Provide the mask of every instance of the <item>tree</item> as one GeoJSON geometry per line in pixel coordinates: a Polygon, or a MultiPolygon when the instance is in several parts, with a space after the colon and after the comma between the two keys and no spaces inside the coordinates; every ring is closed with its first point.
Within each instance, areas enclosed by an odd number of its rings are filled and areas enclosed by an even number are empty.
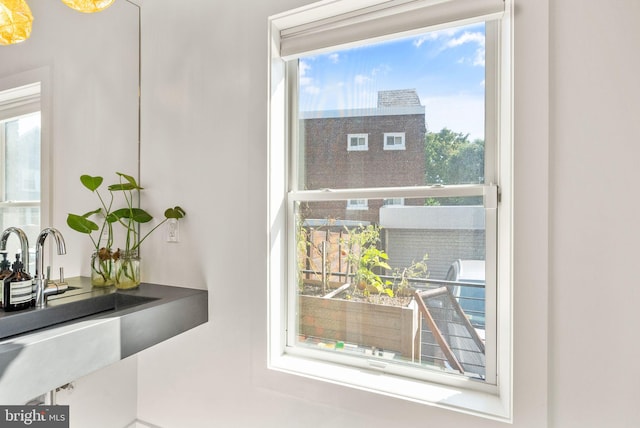
{"type": "MultiPolygon", "coordinates": [[[[484,182],[484,140],[477,139],[472,142],[468,140],[470,134],[456,133],[447,128],[443,128],[439,133],[428,132],[425,137],[426,170],[425,183],[429,185],[440,184],[444,185],[463,184],[475,184],[484,182]]],[[[447,204],[466,204],[477,202],[458,198],[447,198],[447,204]]],[[[444,203],[431,200],[426,203],[438,205],[444,203]]]]}

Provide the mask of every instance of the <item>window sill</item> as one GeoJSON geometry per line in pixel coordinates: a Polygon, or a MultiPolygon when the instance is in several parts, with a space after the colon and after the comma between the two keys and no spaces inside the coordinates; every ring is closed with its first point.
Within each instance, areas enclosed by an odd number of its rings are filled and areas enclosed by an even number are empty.
{"type": "Polygon", "coordinates": [[[493,393],[475,390],[400,377],[373,370],[365,370],[306,358],[292,355],[280,355],[271,359],[269,368],[273,370],[358,389],[430,406],[446,409],[504,422],[511,422],[510,406],[507,400],[493,393]]]}

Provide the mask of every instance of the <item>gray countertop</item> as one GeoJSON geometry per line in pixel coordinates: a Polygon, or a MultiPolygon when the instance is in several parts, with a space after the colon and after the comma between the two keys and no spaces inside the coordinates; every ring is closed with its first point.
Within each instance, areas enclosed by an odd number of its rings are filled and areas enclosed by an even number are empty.
{"type": "Polygon", "coordinates": [[[127,291],[117,291],[113,288],[92,288],[88,278],[71,278],[68,283],[73,289],[64,294],[51,297],[45,313],[35,313],[44,310],[32,309],[11,313],[0,312],[0,327],[4,332],[0,337],[14,335],[0,339],[0,405],[22,404],[35,397],[179,334],[208,321],[208,291],[143,283],[139,288],[127,291]],[[52,314],[50,319],[55,320],[57,315],[73,306],[92,309],[78,318],[42,328],[32,322],[34,318],[42,319],[52,314]]]}

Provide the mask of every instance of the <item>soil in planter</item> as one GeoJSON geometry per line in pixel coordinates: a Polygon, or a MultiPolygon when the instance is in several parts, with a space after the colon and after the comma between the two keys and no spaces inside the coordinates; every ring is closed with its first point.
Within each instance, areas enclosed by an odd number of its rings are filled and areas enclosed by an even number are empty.
{"type": "MultiPolygon", "coordinates": [[[[360,290],[355,287],[351,287],[333,298],[379,304],[393,306],[405,307],[412,301],[412,297],[400,296],[391,297],[385,294],[372,294],[366,295],[360,290]]],[[[302,295],[317,296],[323,296],[322,286],[318,284],[305,282],[301,293],[302,295]]],[[[333,290],[327,290],[327,293],[331,291],[333,290]]]]}

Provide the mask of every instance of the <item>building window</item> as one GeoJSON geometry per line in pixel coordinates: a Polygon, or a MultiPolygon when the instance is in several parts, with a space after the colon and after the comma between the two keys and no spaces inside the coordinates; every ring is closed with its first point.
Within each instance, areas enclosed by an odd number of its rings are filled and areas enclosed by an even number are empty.
{"type": "Polygon", "coordinates": [[[350,151],[364,151],[368,150],[368,134],[349,134],[347,138],[348,143],[347,150],[350,151]]]}
{"type": "Polygon", "coordinates": [[[405,133],[384,133],[384,150],[405,150],[405,133]]]}
{"type": "Polygon", "coordinates": [[[502,0],[475,2],[452,0],[431,4],[417,2],[372,0],[365,9],[354,0],[344,0],[312,8],[302,8],[271,18],[270,187],[270,295],[269,368],[399,397],[509,421],[511,335],[502,325],[509,325],[508,275],[497,276],[497,265],[509,266],[510,172],[510,120],[508,59],[511,6],[502,0]],[[345,130],[348,135],[348,148],[368,146],[366,135],[384,135],[383,147],[372,147],[364,157],[344,158],[342,140],[345,130]],[[445,82],[449,91],[446,100],[426,111],[420,100],[442,98],[432,85],[421,85],[422,80],[445,82]],[[457,276],[453,285],[446,274],[459,259],[462,266],[478,266],[478,277],[457,276]],[[479,181],[469,185],[467,178],[450,169],[466,161],[483,174],[479,181]],[[383,318],[393,302],[411,315],[400,316],[407,324],[383,318]],[[428,183],[426,171],[432,161],[441,171],[442,183],[428,183]],[[463,151],[449,135],[469,135],[463,151]],[[366,68],[367,64],[393,64],[395,69],[366,68]],[[366,130],[367,134],[348,134],[349,129],[366,130]],[[404,209],[390,210],[380,208],[403,204],[404,209]],[[404,133],[385,133],[384,129],[404,129],[404,133]],[[383,150],[402,150],[390,158],[383,150]],[[422,144],[405,144],[414,138],[422,144]],[[319,298],[324,306],[313,306],[319,298]],[[498,189],[504,193],[499,204],[498,189]],[[336,301],[336,310],[327,304],[336,301]],[[473,306],[473,315],[464,311],[473,306]]]}
{"type": "Polygon", "coordinates": [[[406,203],[404,203],[404,198],[386,198],[388,199],[384,199],[383,205],[386,207],[398,206],[402,206],[406,203]]]}
{"type": "Polygon", "coordinates": [[[349,199],[347,202],[347,209],[350,210],[367,210],[368,208],[368,203],[367,199],[349,199]]]}

